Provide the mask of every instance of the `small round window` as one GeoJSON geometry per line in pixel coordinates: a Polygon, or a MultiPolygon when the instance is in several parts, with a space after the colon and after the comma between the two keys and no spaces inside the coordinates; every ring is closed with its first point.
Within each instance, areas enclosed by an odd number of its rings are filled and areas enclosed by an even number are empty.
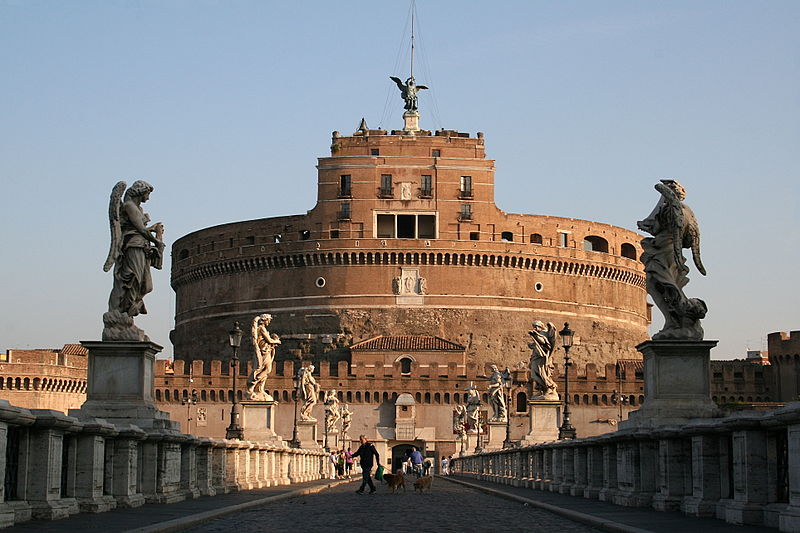
{"type": "Polygon", "coordinates": [[[537,282],[534,286],[535,291],[540,292],[543,290],[543,285],[541,282],[537,282]]]}
{"type": "Polygon", "coordinates": [[[323,288],[326,284],[326,282],[325,278],[321,277],[318,277],[315,282],[315,285],[319,288],[323,288]]]}

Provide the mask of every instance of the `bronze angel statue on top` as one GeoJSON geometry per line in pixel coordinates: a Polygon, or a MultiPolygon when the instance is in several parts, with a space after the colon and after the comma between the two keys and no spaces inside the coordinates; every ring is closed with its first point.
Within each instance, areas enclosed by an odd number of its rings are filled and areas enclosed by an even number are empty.
{"type": "Polygon", "coordinates": [[[642,240],[643,253],[642,258],[645,268],[647,291],[666,318],[662,331],[653,335],[652,339],[702,340],[704,333],[699,321],[706,316],[707,307],[704,301],[696,298],[687,298],[682,289],[688,282],[689,268],[683,255],[683,248],[691,249],[694,263],[700,273],[705,275],[706,271],[700,256],[700,234],[699,227],[693,212],[683,201],[687,193],[681,184],[673,180],[662,180],[655,187],[661,197],[651,214],[644,220],[637,222],[638,228],[654,236],[642,240]]]}
{"type": "Polygon", "coordinates": [[[404,84],[398,77],[390,76],[390,79],[396,83],[401,92],[401,96],[405,103],[404,109],[411,111],[415,111],[418,109],[417,102],[417,94],[418,90],[428,89],[428,87],[423,85],[416,85],[413,76],[409,77],[404,84]]]}
{"type": "Polygon", "coordinates": [[[163,239],[164,228],[161,222],[149,226],[150,218],[142,209],[142,204],[148,200],[154,186],[142,180],[137,180],[126,190],[127,182],[119,181],[112,190],[109,207],[109,217],[111,236],[110,252],[103,268],[107,273],[113,265],[114,284],[109,299],[108,311],[103,315],[104,327],[102,338],[105,341],[145,341],[149,340],[142,330],[134,325],[133,318],[138,315],[147,313],[143,299],[154,288],[150,272],[151,267],[161,269],[163,265],[164,246],[163,239]]]}

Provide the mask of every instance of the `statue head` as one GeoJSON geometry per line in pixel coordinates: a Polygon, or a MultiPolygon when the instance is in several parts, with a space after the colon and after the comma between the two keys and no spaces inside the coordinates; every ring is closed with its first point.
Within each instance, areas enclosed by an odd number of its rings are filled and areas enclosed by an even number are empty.
{"type": "Polygon", "coordinates": [[[137,180],[129,187],[125,193],[124,198],[125,201],[136,198],[144,198],[151,193],[154,189],[154,187],[148,183],[142,180],[137,180]]]}
{"type": "Polygon", "coordinates": [[[686,198],[686,192],[684,187],[678,182],[674,180],[669,179],[659,180],[666,185],[675,192],[676,196],[682,201],[686,198]]]}
{"type": "Polygon", "coordinates": [[[269,324],[272,320],[272,316],[269,314],[263,314],[258,316],[258,319],[259,323],[263,323],[265,326],[269,324]]]}
{"type": "Polygon", "coordinates": [[[532,328],[536,331],[544,330],[545,328],[544,323],[541,321],[537,320],[533,322],[532,323],[532,328]]]}
{"type": "Polygon", "coordinates": [[[497,365],[492,364],[490,367],[490,370],[494,373],[499,371],[497,365]]]}

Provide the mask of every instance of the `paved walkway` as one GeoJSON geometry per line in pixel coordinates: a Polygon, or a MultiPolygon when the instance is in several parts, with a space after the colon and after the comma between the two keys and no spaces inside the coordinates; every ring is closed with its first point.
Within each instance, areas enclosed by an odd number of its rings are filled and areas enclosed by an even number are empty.
{"type": "Polygon", "coordinates": [[[617,506],[598,501],[456,477],[435,479],[431,493],[420,494],[413,491],[413,478],[408,477],[408,492],[391,495],[383,484],[375,495],[358,495],[354,493],[357,484],[344,481],[317,481],[289,486],[267,488],[193,500],[167,505],[147,505],[133,509],[121,509],[99,514],[79,514],[62,521],[32,521],[9,528],[3,532],[76,532],[99,531],[105,533],[129,532],[146,533],[185,531],[196,533],[283,533],[339,531],[354,532],[422,533],[431,532],[452,533],[501,531],[505,533],[526,532],[590,533],[600,531],[635,533],[655,532],[706,533],[776,533],[773,528],[734,526],[718,520],[690,518],[680,513],[665,513],[652,510],[617,506]]]}

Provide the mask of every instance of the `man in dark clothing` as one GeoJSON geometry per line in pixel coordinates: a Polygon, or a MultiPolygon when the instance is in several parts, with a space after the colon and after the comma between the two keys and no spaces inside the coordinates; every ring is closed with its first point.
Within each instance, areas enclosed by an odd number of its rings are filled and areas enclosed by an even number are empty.
{"type": "Polygon", "coordinates": [[[360,488],[355,492],[358,494],[363,494],[366,485],[368,484],[370,488],[370,495],[377,491],[371,477],[371,470],[373,466],[373,456],[378,467],[381,466],[379,454],[372,443],[370,443],[365,435],[360,435],[359,439],[361,444],[356,452],[351,456],[360,458],[360,463],[363,479],[360,488]]]}

